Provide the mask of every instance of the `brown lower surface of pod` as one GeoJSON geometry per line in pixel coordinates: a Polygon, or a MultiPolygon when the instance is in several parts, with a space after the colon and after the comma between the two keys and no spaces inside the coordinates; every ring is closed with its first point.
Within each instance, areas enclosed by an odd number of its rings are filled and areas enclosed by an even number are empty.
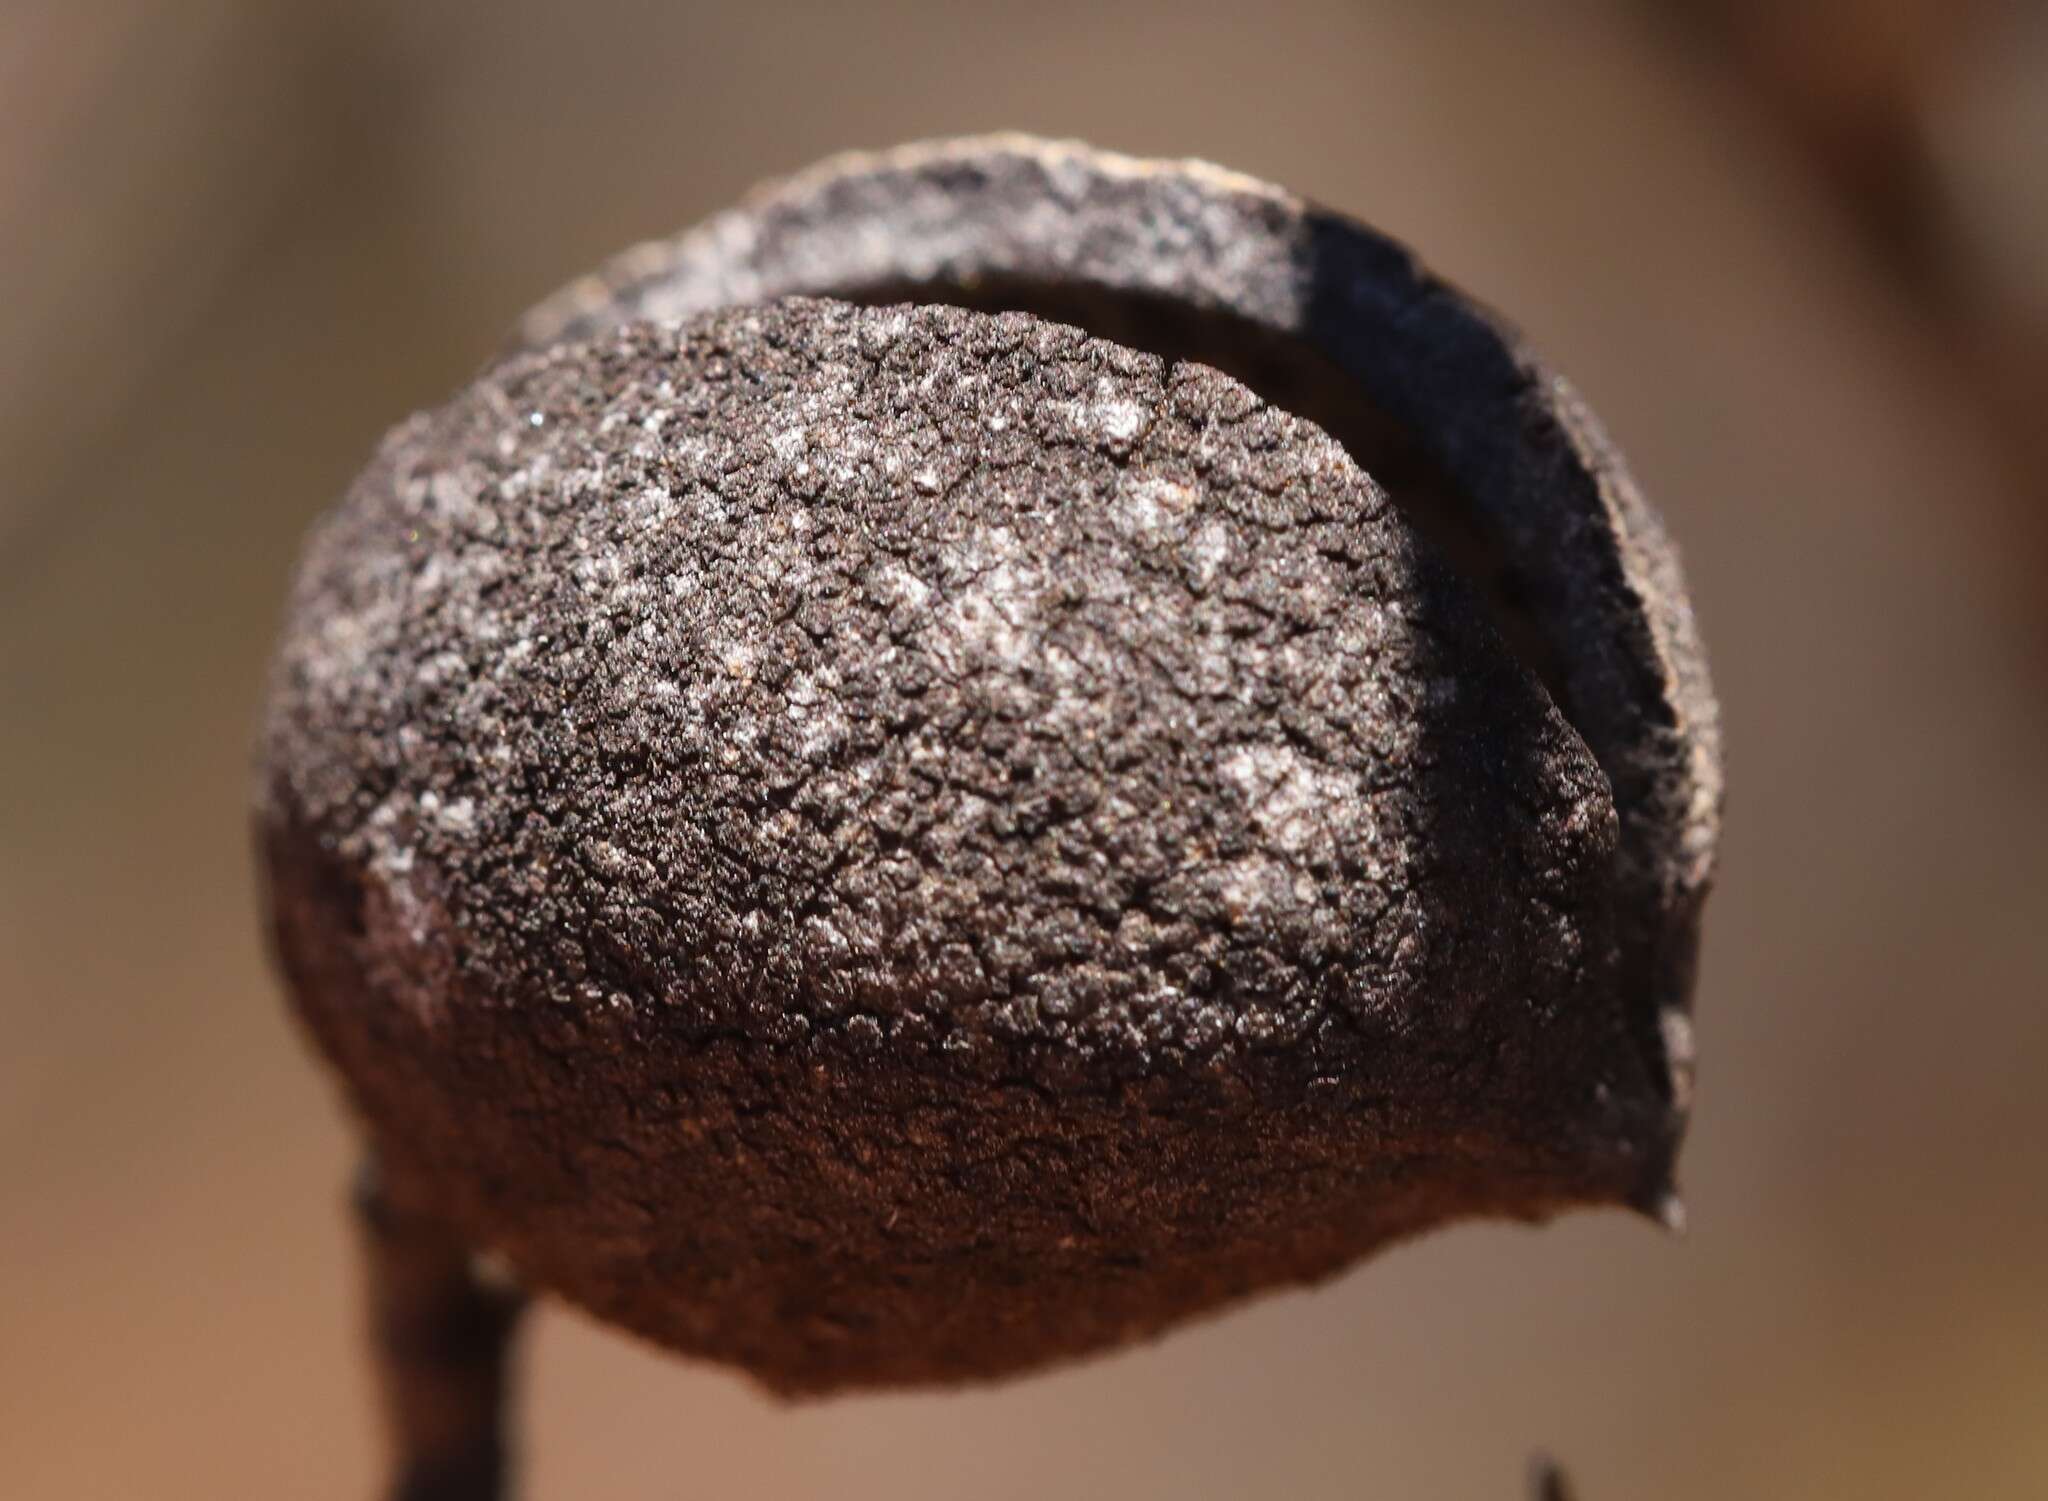
{"type": "Polygon", "coordinates": [[[1304,333],[1298,308],[1196,295],[1130,260],[1140,299],[1075,260],[1115,249],[1081,232],[1008,271],[1152,330],[1142,348],[919,288],[994,284],[964,263],[1045,193],[1071,211],[1105,183],[1172,187],[1139,218],[1191,275],[1260,248],[1224,211],[1304,224],[1290,199],[1221,175],[1004,140],[840,166],[537,312],[530,344],[439,409],[400,426],[307,546],[268,702],[259,829],[277,946],[302,1016],[341,1075],[396,1191],[601,1317],[794,1392],[993,1377],[1143,1337],[1257,1289],[1321,1278],[1391,1240],[1463,1215],[1543,1216],[1578,1203],[1659,1204],[1684,1117],[1684,997],[1719,788],[1710,698],[1663,544],[1567,394],[1531,407],[1507,458],[1477,453],[1454,420],[1358,397],[1344,330],[1304,333]],[[1434,521],[1360,467],[1396,439],[1427,458],[1434,521]],[[842,203],[900,171],[898,265],[842,203]],[[1190,356],[1229,347],[1350,443],[1190,356]],[[795,215],[815,282],[761,268],[795,215]],[[682,268],[731,284],[704,306],[664,307],[682,268]],[[1011,196],[944,238],[942,220],[992,180],[1011,196]],[[1546,524],[1571,530],[1590,561],[1533,543],[1546,524]],[[1480,541],[1454,572],[1428,532],[1480,541]],[[858,285],[826,270],[823,246],[860,260],[858,285]],[[1587,541],[1589,506],[1624,521],[1587,541]]]}

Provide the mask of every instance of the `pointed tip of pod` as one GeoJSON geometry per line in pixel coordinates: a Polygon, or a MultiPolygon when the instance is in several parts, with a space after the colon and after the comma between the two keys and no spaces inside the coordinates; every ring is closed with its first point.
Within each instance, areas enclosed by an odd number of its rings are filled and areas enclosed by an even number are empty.
{"type": "Polygon", "coordinates": [[[1667,1189],[1650,1210],[1652,1216],[1674,1235],[1683,1235],[1687,1228],[1687,1212],[1683,1201],[1675,1190],[1667,1189]]]}
{"type": "Polygon", "coordinates": [[[1658,1224],[1673,1235],[1683,1235],[1687,1228],[1687,1211],[1681,1195],[1667,1173],[1663,1172],[1627,1199],[1629,1208],[1658,1224]]]}

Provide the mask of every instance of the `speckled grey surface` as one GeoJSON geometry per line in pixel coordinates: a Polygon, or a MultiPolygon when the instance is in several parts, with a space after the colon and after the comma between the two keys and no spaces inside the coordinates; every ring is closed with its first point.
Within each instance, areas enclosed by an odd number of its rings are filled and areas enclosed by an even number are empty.
{"type": "Polygon", "coordinates": [[[395,433],[307,549],[266,718],[263,834],[278,947],[304,1015],[344,1077],[397,1185],[542,1285],[674,1347],[736,1362],[785,1391],[992,1376],[1142,1336],[1257,1287],[1324,1276],[1387,1240],[1463,1214],[1543,1215],[1576,1202],[1659,1202],[1681,1117],[1655,1017],[1674,1014],[1640,968],[1645,892],[1602,761],[1379,489],[1328,435],[1201,364],[1161,360],[1028,315],[794,300],[663,324],[624,322],[513,360],[395,433]]]}
{"type": "Polygon", "coordinates": [[[1719,712],[1676,550],[1592,411],[1504,320],[1431,274],[1406,247],[1366,225],[1272,185],[1205,162],[1144,160],[1080,144],[1003,133],[846,154],[759,189],[744,203],[672,239],[637,246],[543,302],[521,322],[518,341],[533,348],[636,318],[668,319],[791,293],[895,297],[1043,311],[1139,347],[1166,348],[1222,365],[1286,408],[1324,424],[1406,505],[1420,488],[1454,496],[1478,553],[1460,561],[1512,596],[1527,628],[1513,633],[1553,666],[1546,683],[1613,786],[1620,821],[1624,985],[1634,988],[1638,1044],[1667,1079],[1674,1147],[1686,1127],[1693,1065],[1690,1013],[1701,909],[1713,877],[1723,791],[1719,712]],[[1162,309],[1202,331],[1159,339],[1162,309]]]}

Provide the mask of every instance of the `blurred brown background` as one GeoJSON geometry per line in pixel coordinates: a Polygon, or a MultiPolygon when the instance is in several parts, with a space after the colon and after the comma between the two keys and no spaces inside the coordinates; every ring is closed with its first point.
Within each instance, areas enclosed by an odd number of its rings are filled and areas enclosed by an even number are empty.
{"type": "Polygon", "coordinates": [[[1313,1294],[1278,1297],[1139,1352],[992,1392],[779,1409],[728,1375],[663,1359],[564,1313],[541,1315],[528,1353],[530,1496],[1506,1498],[1538,1447],[1563,1455],[1588,1499],[2048,1495],[2048,700],[2048,482],[2048,20],[2037,7],[1975,3],[1401,4],[679,5],[12,1],[0,7],[0,1494],[10,1498],[365,1497],[378,1463],[341,1196],[351,1151],[331,1093],[284,1017],[256,935],[244,818],[254,698],[296,540],[391,421],[459,385],[527,303],[618,247],[716,209],[754,180],[842,147],[1001,126],[1080,136],[1133,152],[1202,155],[1290,184],[1388,227],[1522,323],[1600,408],[1684,546],[1726,707],[1733,801],[1700,998],[1704,1094],[1684,1171],[1694,1230],[1677,1242],[1618,1216],[1440,1234],[1313,1294]]]}

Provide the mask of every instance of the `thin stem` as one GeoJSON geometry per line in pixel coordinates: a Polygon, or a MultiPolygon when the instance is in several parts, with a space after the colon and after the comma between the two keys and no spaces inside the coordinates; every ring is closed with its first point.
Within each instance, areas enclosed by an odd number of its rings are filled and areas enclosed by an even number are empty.
{"type": "Polygon", "coordinates": [[[510,1350],[524,1303],[521,1293],[479,1275],[472,1251],[440,1223],[394,1203],[373,1160],[359,1175],[354,1199],[367,1265],[372,1348],[394,1454],[388,1501],[502,1501],[507,1481],[507,1381],[510,1350]]]}
{"type": "Polygon", "coordinates": [[[1546,1456],[1539,1456],[1532,1462],[1529,1479],[1529,1494],[1532,1501],[1573,1501],[1573,1492],[1563,1468],[1555,1461],[1546,1456]]]}

